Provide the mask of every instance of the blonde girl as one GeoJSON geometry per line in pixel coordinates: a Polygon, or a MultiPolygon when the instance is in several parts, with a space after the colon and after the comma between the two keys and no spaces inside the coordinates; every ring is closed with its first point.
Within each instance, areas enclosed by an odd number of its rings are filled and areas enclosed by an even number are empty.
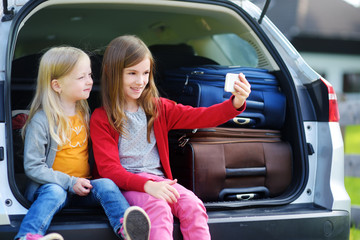
{"type": "Polygon", "coordinates": [[[52,234],[44,236],[50,225],[53,216],[63,208],[68,205],[92,206],[101,205],[107,215],[114,232],[121,237],[128,234],[127,238],[131,240],[132,229],[128,229],[125,225],[131,226],[136,221],[135,225],[142,224],[142,228],[136,232],[147,236],[150,226],[146,214],[139,208],[130,208],[128,203],[116,185],[110,179],[99,179],[91,180],[88,150],[89,130],[88,126],[89,120],[89,107],[87,103],[93,84],[90,59],[86,53],[79,49],[67,46],[50,48],[41,58],[38,76],[36,93],[30,108],[29,117],[23,129],[23,135],[25,139],[24,156],[24,163],[25,173],[31,180],[26,192],[26,198],[33,203],[23,220],[15,239],[35,240],[40,239],[62,239],[60,234],[52,234]]]}

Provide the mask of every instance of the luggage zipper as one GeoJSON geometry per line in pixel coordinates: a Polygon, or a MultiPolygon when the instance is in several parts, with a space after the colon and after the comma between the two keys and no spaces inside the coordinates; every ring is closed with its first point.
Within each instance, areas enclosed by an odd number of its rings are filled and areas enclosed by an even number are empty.
{"type": "Polygon", "coordinates": [[[184,133],[178,140],[178,147],[182,148],[190,141],[191,137],[192,141],[201,144],[219,144],[240,143],[244,142],[251,143],[259,142],[264,143],[270,143],[279,142],[280,138],[276,135],[272,136],[271,135],[267,136],[265,135],[261,136],[251,135],[250,136],[246,135],[242,136],[236,135],[234,135],[229,132],[226,133],[230,135],[228,137],[220,136],[206,137],[202,138],[202,137],[198,138],[192,138],[193,137],[198,130],[199,129],[193,129],[190,134],[188,133],[184,133]]]}
{"type": "MultiPolygon", "coordinates": [[[[200,75],[204,74],[204,71],[193,71],[189,74],[194,75],[200,75]]],[[[184,86],[185,85],[186,86],[188,84],[189,80],[189,76],[190,75],[186,74],[186,78],[184,86]]]]}
{"type": "Polygon", "coordinates": [[[200,75],[204,74],[204,71],[192,71],[191,74],[200,75]]]}

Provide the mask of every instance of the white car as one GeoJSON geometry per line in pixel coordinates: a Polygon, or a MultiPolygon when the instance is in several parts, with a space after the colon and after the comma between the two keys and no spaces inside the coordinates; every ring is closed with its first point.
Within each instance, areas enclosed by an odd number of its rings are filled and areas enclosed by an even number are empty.
{"type": "MultiPolygon", "coordinates": [[[[34,92],[39,58],[44,49],[58,45],[72,45],[92,53],[94,80],[94,87],[89,102],[92,109],[100,106],[99,91],[99,79],[102,54],[107,44],[114,38],[123,34],[137,34],[148,46],[185,44],[192,47],[195,56],[210,59],[220,65],[232,66],[236,65],[267,69],[279,78],[281,90],[286,98],[285,120],[281,129],[282,139],[290,144],[292,150],[291,167],[291,181],[286,190],[279,195],[261,198],[205,202],[209,218],[208,224],[213,239],[348,239],[350,226],[350,199],[344,187],[344,147],[340,129],[336,95],[331,85],[305,63],[297,51],[265,15],[266,8],[260,9],[247,0],[227,1],[194,0],[189,1],[153,0],[47,0],[18,1],[3,0],[0,27],[0,214],[0,240],[13,239],[30,204],[23,195],[28,180],[22,166],[22,141],[18,134],[19,128],[16,116],[26,113],[34,92]]],[[[61,233],[66,240],[79,239],[116,239],[101,209],[77,208],[66,208],[54,217],[49,230],[61,233]]],[[[179,223],[175,218],[174,225],[174,239],[182,239],[179,223]]],[[[181,59],[180,55],[169,52],[165,63],[181,59]]]]}

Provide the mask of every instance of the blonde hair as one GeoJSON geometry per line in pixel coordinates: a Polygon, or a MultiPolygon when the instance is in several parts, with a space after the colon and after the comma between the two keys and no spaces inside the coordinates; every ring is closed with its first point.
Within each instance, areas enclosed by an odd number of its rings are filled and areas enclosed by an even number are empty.
{"type": "MultiPolygon", "coordinates": [[[[82,56],[90,57],[85,52],[77,48],[66,46],[62,46],[60,47],[54,47],[45,52],[42,57],[40,62],[37,80],[37,86],[35,95],[31,105],[28,119],[22,130],[22,136],[25,137],[25,131],[28,124],[38,110],[42,110],[45,112],[49,125],[50,136],[56,141],[59,146],[66,144],[71,133],[70,128],[70,123],[68,118],[65,114],[62,107],[59,94],[52,89],[51,85],[51,81],[55,79],[59,79],[69,74],[82,56]]],[[[89,123],[89,108],[87,100],[81,100],[76,102],[76,111],[84,120],[87,127],[89,123]]]]}
{"type": "Polygon", "coordinates": [[[123,86],[123,73],[124,69],[135,65],[139,63],[147,57],[150,61],[150,68],[149,81],[143,92],[138,100],[138,104],[144,109],[148,121],[147,128],[147,139],[150,143],[150,132],[157,114],[157,102],[159,98],[158,90],[155,85],[153,74],[154,68],[154,61],[151,52],[143,41],[136,36],[130,35],[125,35],[113,39],[107,47],[105,51],[103,59],[101,83],[102,87],[102,103],[107,115],[110,125],[121,135],[126,135],[124,125],[127,119],[125,113],[125,98],[123,86]]]}

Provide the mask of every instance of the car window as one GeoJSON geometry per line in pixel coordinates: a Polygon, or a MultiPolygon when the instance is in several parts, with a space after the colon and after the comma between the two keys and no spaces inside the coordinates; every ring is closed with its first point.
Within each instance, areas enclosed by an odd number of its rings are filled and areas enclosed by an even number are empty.
{"type": "Polygon", "coordinates": [[[236,65],[250,67],[256,67],[258,64],[258,58],[255,48],[246,41],[241,38],[238,35],[231,33],[227,34],[222,34],[214,35],[213,38],[214,41],[219,47],[232,65],[236,65]]]}

